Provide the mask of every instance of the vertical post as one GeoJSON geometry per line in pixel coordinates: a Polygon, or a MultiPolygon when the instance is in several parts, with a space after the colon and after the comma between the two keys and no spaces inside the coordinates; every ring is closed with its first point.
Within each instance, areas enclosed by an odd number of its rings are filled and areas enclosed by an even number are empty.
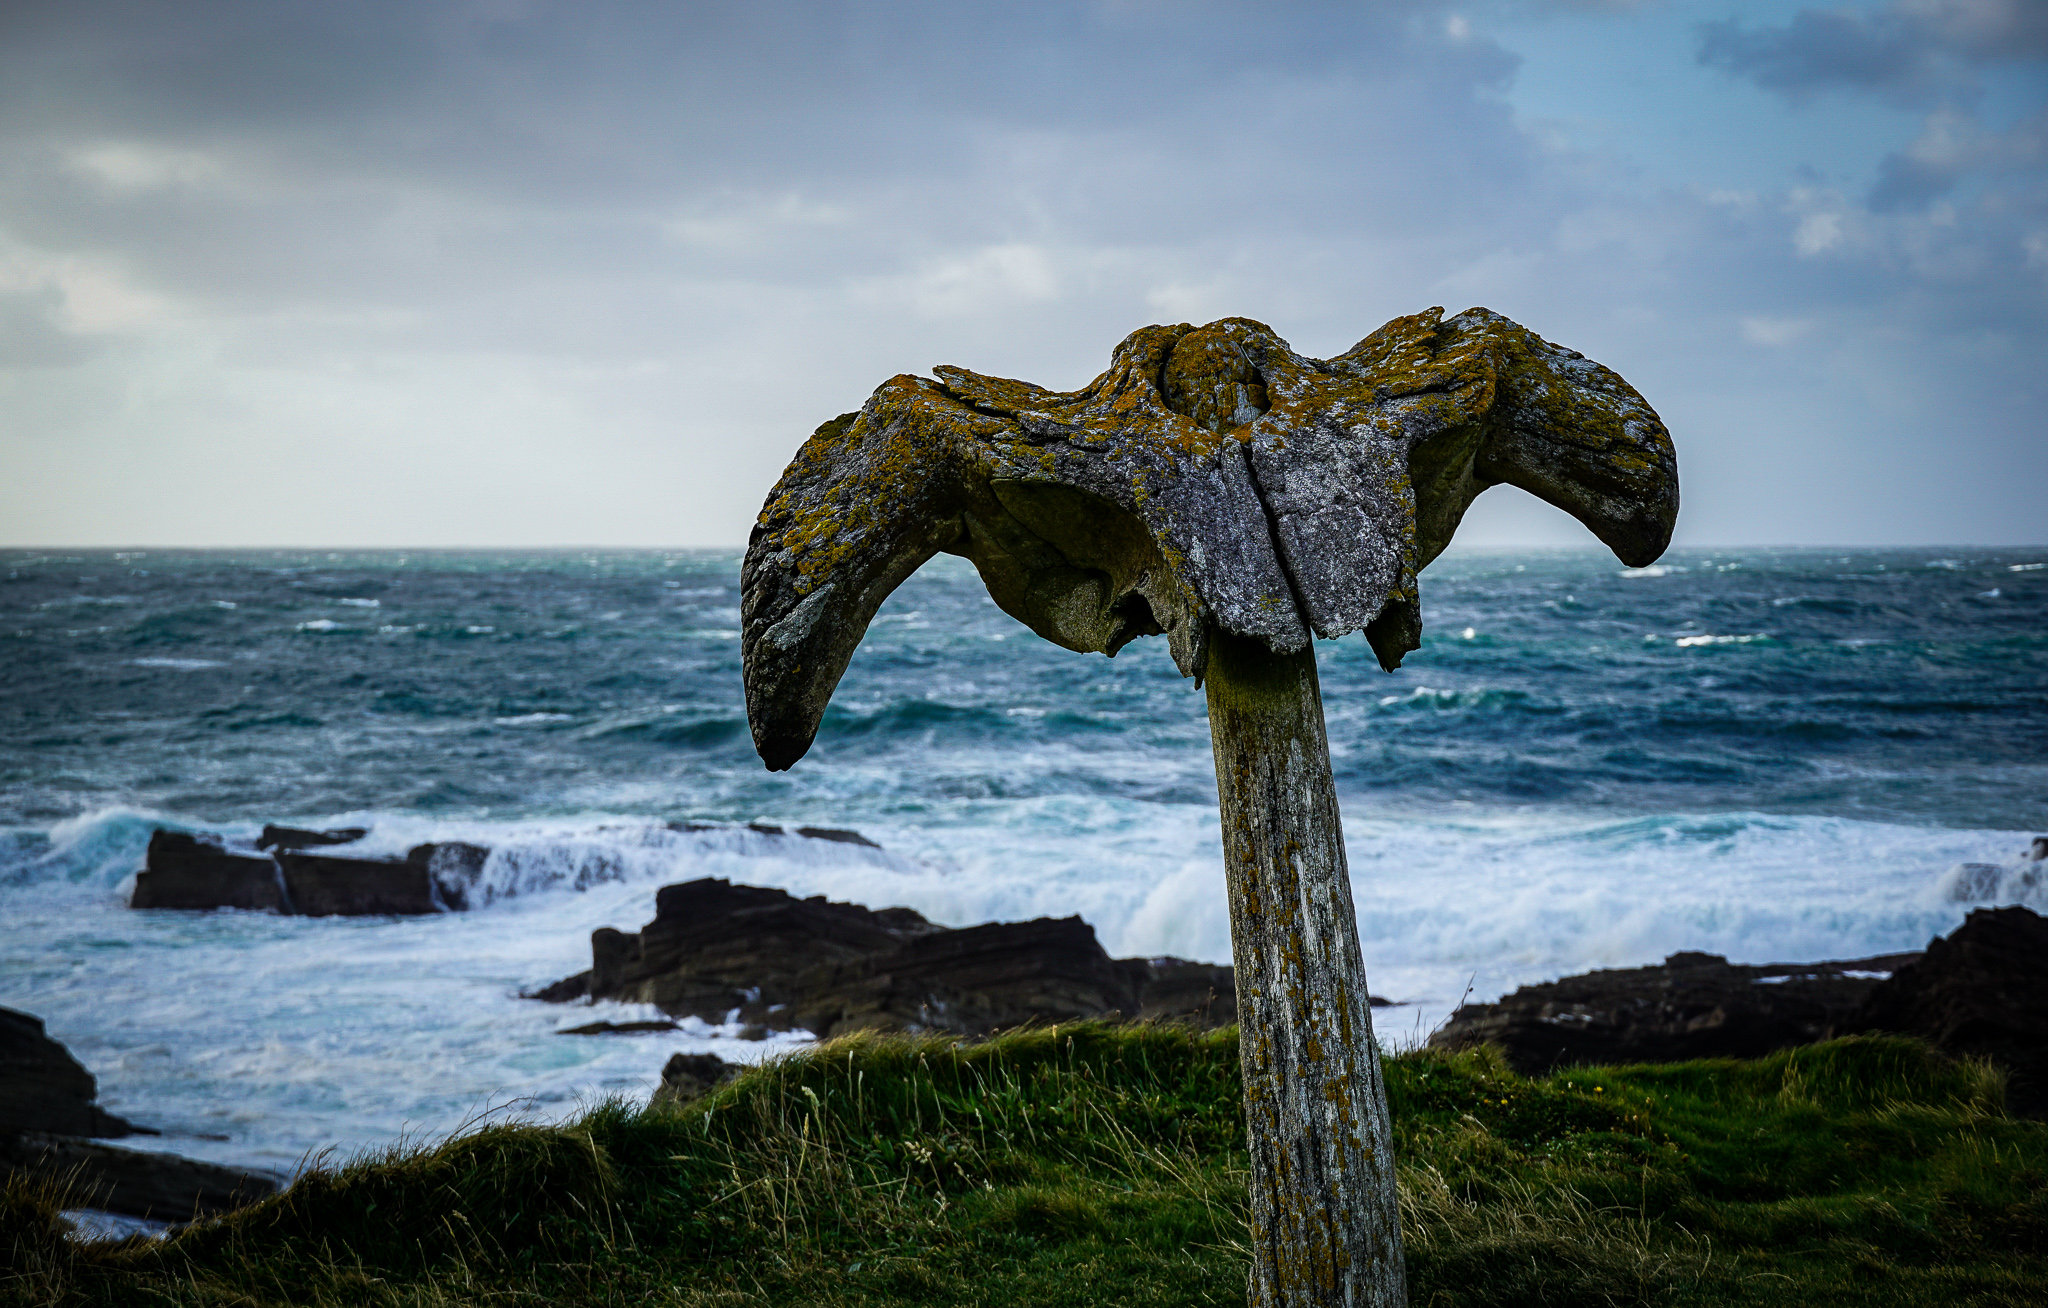
{"type": "Polygon", "coordinates": [[[1213,632],[1206,667],[1207,700],[1218,783],[1230,907],[1251,1171],[1251,1233],[1254,1262],[1248,1296],[1253,1308],[1397,1308],[1407,1302],[1390,1128],[1356,925],[1312,647],[1299,655],[1277,656],[1256,642],[1213,632]]]}

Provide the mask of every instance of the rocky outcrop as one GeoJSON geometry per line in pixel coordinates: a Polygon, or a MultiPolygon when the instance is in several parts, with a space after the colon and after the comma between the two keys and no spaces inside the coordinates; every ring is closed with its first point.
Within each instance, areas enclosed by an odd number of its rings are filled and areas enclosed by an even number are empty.
{"type": "Polygon", "coordinates": [[[367,829],[358,827],[326,830],[313,830],[266,824],[255,843],[257,850],[283,849],[288,850],[349,844],[361,839],[368,834],[367,829]]]}
{"type": "Polygon", "coordinates": [[[1953,1055],[1988,1057],[2008,1071],[2008,1110],[2026,1116],[2048,1116],[2048,920],[2022,906],[1974,910],[1955,932],[1931,942],[1925,951],[1841,962],[1736,966],[1717,954],[1679,953],[1652,967],[1599,971],[1522,988],[1494,1003],[1462,1006],[1429,1042],[1453,1049],[1491,1042],[1519,1072],[1535,1075],[1561,1065],[1659,1062],[1712,1057],[1750,1057],[1839,1035],[1874,1032],[1914,1035],[1953,1055]]]}
{"type": "Polygon", "coordinates": [[[2008,1110],[2028,1116],[2048,1117],[2048,919],[2022,907],[1974,910],[1953,934],[1934,940],[1917,960],[1902,966],[1870,992],[1857,1018],[1859,1028],[1916,1035],[1951,1053],[1988,1057],[2008,1070],[2008,1110]]]}
{"type": "Polygon", "coordinates": [[[144,869],[138,873],[129,905],[138,909],[205,909],[230,908],[289,913],[281,870],[271,857],[227,851],[219,842],[184,833],[159,829],[151,835],[144,869]]]}
{"type": "Polygon", "coordinates": [[[537,991],[531,997],[557,1002],[587,998],[647,1003],[675,1016],[829,1035],[864,1029],[946,1031],[973,1036],[1023,1024],[1108,1016],[1187,1020],[1214,1027],[1236,1020],[1230,968],[1173,959],[1111,959],[1079,917],[946,929],[905,908],[873,909],[818,897],[798,899],[782,891],[705,879],[666,887],[657,894],[656,917],[637,934],[602,928],[593,935],[593,969],[537,991]]]}
{"type": "Polygon", "coordinates": [[[74,1205],[177,1224],[244,1206],[277,1192],[280,1183],[271,1177],[172,1155],[103,1145],[72,1137],[30,1133],[16,1136],[0,1136],[0,1167],[47,1172],[74,1177],[74,1205]]]}
{"type": "Polygon", "coordinates": [[[1452,1049],[1483,1043],[1496,1044],[1520,1073],[1537,1075],[1559,1065],[1679,1061],[1715,1057],[1748,1058],[1859,1029],[1861,1006],[1883,978],[1918,956],[1908,954],[1812,964],[1734,965],[1715,953],[1681,952],[1652,967],[1598,971],[1522,988],[1496,1002],[1462,1006],[1428,1043],[1452,1049]]]}
{"type": "Polygon", "coordinates": [[[166,1221],[183,1221],[246,1204],[277,1190],[271,1178],[164,1154],[100,1145],[85,1138],[157,1133],[127,1122],[98,1108],[96,1079],[62,1045],[47,1035],[42,1021],[26,1013],[0,1007],[0,1172],[26,1169],[72,1176],[78,1205],[166,1221]]]}
{"type": "Polygon", "coordinates": [[[712,1054],[692,1054],[676,1053],[663,1068],[660,1086],[655,1091],[652,1101],[655,1105],[679,1105],[695,1100],[737,1075],[742,1070],[741,1066],[727,1063],[712,1054]]]}
{"type": "Polygon", "coordinates": [[[265,826],[254,851],[231,849],[218,837],[159,829],[153,833],[129,903],[132,908],[204,910],[230,908],[312,916],[353,915],[418,915],[464,908],[490,851],[481,846],[452,841],[414,846],[404,859],[373,859],[303,851],[348,844],[367,834],[360,828],[321,831],[265,826]]]}
{"type": "MultiPolygon", "coordinates": [[[[369,857],[332,850],[365,838],[365,828],[316,830],[266,825],[252,847],[232,845],[221,836],[158,829],[153,834],[129,904],[132,908],[202,910],[228,908],[312,916],[355,915],[418,915],[468,909],[480,900],[478,887],[492,850],[466,841],[414,845],[402,859],[369,857]]],[[[810,826],[791,828],[756,821],[741,828],[730,824],[671,823],[671,829],[688,832],[746,830],[778,839],[813,840],[878,848],[874,842],[856,831],[810,826]]]]}
{"type": "Polygon", "coordinates": [[[275,858],[281,870],[290,912],[308,916],[366,915],[421,915],[444,911],[446,906],[439,897],[426,862],[350,858],[281,851],[275,858]]]}
{"type": "Polygon", "coordinates": [[[40,1018],[8,1008],[0,1008],[0,1137],[32,1132],[91,1137],[119,1137],[142,1130],[96,1106],[97,1079],[59,1042],[49,1037],[40,1018]]]}

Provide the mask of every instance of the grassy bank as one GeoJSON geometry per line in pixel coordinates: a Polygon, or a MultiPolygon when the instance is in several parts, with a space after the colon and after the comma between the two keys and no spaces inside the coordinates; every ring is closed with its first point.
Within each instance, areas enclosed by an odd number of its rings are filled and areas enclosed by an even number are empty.
{"type": "MultiPolygon", "coordinates": [[[[1088,1025],[1017,1034],[973,1047],[899,1038],[849,1039],[751,1074],[682,1110],[605,1105],[569,1127],[492,1126],[443,1144],[311,1174],[279,1198],[163,1242],[76,1246],[59,1234],[50,1189],[17,1183],[0,1198],[0,1303],[255,1305],[742,1304],[1230,1305],[1243,1302],[1245,1175],[1234,1035],[1088,1025]]],[[[1896,1039],[1849,1039],[1758,1060],[1574,1071],[1535,1081],[1516,1077],[1489,1053],[1410,1053],[1388,1061],[1413,1303],[1420,1305],[1633,1304],[2039,1304],[2048,1301],[2048,1126],[2005,1118],[1996,1074],[1896,1039]]]]}

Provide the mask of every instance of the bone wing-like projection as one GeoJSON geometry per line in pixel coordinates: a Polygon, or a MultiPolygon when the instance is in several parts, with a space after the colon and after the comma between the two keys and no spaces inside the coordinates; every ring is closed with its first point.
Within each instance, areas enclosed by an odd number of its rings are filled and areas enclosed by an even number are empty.
{"type": "Polygon", "coordinates": [[[1518,485],[1577,516],[1629,564],[1653,560],[1667,544],[1678,507],[1675,456],[1661,420],[1620,376],[1481,308],[1444,320],[1436,309],[1392,322],[1330,361],[1299,357],[1266,326],[1244,319],[1138,330],[1116,348],[1109,370],[1077,392],[1061,392],[941,366],[936,380],[904,375],[883,383],[860,411],[826,423],[801,449],[761,511],[742,570],[743,664],[755,745],[771,769],[786,769],[808,749],[835,686],[879,605],[909,574],[942,550],[971,559],[998,605],[1044,637],[1073,650],[1112,653],[1138,635],[1165,633],[1182,673],[1199,676],[1211,630],[1253,639],[1282,655],[1362,628],[1389,669],[1420,642],[1416,573],[1442,550],[1472,499],[1494,483],[1518,485]]]}

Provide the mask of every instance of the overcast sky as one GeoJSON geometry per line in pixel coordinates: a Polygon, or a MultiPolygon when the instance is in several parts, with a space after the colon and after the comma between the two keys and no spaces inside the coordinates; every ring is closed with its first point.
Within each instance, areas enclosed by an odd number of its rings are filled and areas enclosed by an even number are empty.
{"type": "MultiPolygon", "coordinates": [[[[1835,8],[1744,0],[1273,3],[791,4],[648,3],[6,0],[0,7],[0,543],[32,545],[738,545],[782,465],[819,421],[859,405],[886,376],[946,363],[1073,388],[1101,370],[1118,339],[1145,323],[1254,316],[1310,355],[1334,354],[1398,313],[1486,305],[1619,370],[1662,412],[1677,442],[1684,492],[1680,544],[2048,542],[2048,0],[1852,0],[1835,8]]],[[[1591,542],[1555,511],[1505,487],[1481,499],[1460,539],[1484,545],[1591,542]]]]}

